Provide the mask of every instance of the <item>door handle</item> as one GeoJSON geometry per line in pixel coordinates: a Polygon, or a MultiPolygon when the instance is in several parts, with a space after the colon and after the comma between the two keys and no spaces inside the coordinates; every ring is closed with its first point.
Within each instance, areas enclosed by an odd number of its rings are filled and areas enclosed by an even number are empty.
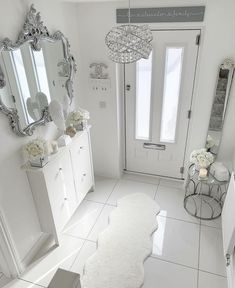
{"type": "Polygon", "coordinates": [[[149,143],[144,143],[143,146],[143,148],[147,149],[162,150],[166,150],[166,145],[161,144],[149,143]]]}
{"type": "Polygon", "coordinates": [[[132,85],[128,84],[126,86],[126,91],[130,91],[131,90],[131,86],[132,85]]]}

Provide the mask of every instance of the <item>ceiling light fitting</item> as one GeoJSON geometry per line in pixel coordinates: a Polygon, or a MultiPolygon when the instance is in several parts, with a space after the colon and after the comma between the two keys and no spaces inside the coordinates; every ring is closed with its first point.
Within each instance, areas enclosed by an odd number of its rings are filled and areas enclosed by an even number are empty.
{"type": "Polygon", "coordinates": [[[111,29],[106,36],[105,41],[108,48],[108,52],[109,58],[113,61],[118,63],[125,64],[135,62],[142,58],[147,59],[152,51],[152,46],[151,42],[153,39],[152,33],[148,25],[134,25],[130,24],[130,0],[129,1],[128,20],[128,24],[118,26],[111,29]]]}

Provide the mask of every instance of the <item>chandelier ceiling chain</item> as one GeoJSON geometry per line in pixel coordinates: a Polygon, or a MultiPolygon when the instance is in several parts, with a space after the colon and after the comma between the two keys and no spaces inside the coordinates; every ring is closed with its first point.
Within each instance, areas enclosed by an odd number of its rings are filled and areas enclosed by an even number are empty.
{"type": "Polygon", "coordinates": [[[135,25],[131,24],[131,17],[130,0],[129,0],[128,17],[128,24],[122,25],[112,28],[106,36],[105,40],[106,46],[107,44],[109,57],[113,61],[119,63],[125,64],[135,62],[142,58],[147,59],[152,51],[152,46],[151,42],[153,39],[152,33],[147,25],[135,25]]]}

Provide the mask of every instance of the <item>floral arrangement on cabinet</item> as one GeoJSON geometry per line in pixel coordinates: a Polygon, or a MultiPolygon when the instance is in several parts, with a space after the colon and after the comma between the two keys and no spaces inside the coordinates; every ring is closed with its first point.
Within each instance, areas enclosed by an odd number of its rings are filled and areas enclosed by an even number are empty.
{"type": "Polygon", "coordinates": [[[23,151],[24,155],[27,159],[30,162],[31,166],[39,167],[43,167],[48,161],[48,157],[49,153],[48,144],[44,139],[40,138],[37,138],[29,142],[23,147],[23,151]]]}
{"type": "Polygon", "coordinates": [[[87,126],[87,122],[90,118],[89,112],[86,110],[80,108],[78,109],[73,111],[69,113],[68,117],[66,122],[67,124],[66,134],[70,135],[69,134],[68,132],[72,132],[72,131],[71,127],[76,129],[78,131],[84,130],[87,126]]]}
{"type": "Polygon", "coordinates": [[[206,148],[201,148],[203,149],[195,150],[193,151],[190,156],[190,162],[194,164],[196,169],[199,170],[199,180],[206,180],[207,178],[208,172],[207,168],[214,162],[214,158],[212,154],[212,153],[209,152],[208,153],[206,148]]]}
{"type": "Polygon", "coordinates": [[[69,103],[68,98],[65,94],[65,96],[62,102],[59,101],[55,99],[51,101],[50,106],[49,104],[49,109],[51,117],[54,123],[57,127],[59,131],[70,136],[71,137],[75,136],[76,132],[79,131],[86,129],[87,125],[87,122],[90,117],[89,112],[81,108],[75,109],[77,110],[70,111],[70,107],[69,103]]]}

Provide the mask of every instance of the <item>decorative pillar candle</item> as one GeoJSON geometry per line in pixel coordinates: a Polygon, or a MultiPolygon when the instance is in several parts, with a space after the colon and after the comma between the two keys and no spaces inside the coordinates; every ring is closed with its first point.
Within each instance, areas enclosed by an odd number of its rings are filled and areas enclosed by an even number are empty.
{"type": "Polygon", "coordinates": [[[206,168],[200,168],[199,173],[199,178],[203,180],[203,179],[207,179],[207,174],[208,172],[206,168]]]}

